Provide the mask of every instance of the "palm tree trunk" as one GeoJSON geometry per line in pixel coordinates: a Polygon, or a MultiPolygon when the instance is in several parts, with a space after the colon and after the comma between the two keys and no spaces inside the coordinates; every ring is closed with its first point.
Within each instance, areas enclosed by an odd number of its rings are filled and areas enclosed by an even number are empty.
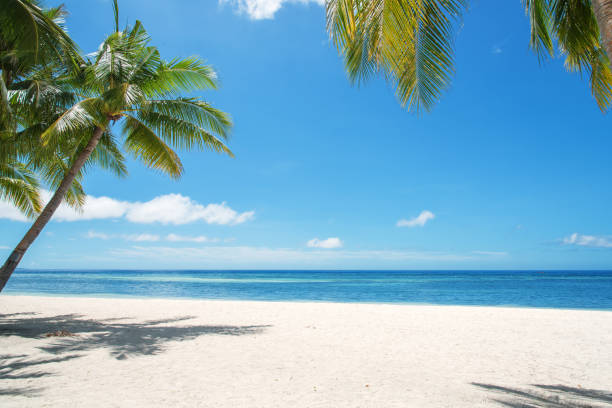
{"type": "Polygon", "coordinates": [[[73,181],[76,176],[97,145],[105,130],[100,127],[96,127],[91,138],[85,148],[81,151],[65,176],[51,199],[37,218],[33,224],[12,252],[0,270],[0,292],[2,291],[11,275],[14,271],[27,250],[51,218],[63,200],[73,181]]]}
{"type": "Polygon", "coordinates": [[[610,61],[611,68],[612,66],[612,0],[592,0],[592,7],[598,23],[602,45],[610,61]]]}

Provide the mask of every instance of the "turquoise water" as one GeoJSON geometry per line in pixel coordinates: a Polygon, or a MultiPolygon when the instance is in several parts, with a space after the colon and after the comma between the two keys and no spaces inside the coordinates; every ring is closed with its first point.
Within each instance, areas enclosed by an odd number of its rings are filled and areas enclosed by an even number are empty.
{"type": "Polygon", "coordinates": [[[169,298],[230,299],[248,300],[413,303],[456,305],[483,305],[612,310],[612,271],[193,271],[73,270],[21,270],[16,271],[5,289],[6,293],[85,296],[122,296],[169,298]]]}

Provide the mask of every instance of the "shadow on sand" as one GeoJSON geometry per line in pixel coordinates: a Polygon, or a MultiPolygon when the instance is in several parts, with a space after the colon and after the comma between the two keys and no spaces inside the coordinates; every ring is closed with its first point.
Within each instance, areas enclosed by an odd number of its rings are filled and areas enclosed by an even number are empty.
{"type": "MultiPolygon", "coordinates": [[[[79,357],[78,355],[67,355],[59,357],[30,359],[25,355],[0,355],[0,381],[7,380],[34,379],[46,376],[53,375],[53,373],[42,369],[46,364],[58,363],[79,357]]],[[[14,387],[4,388],[0,388],[0,396],[14,396],[18,395],[27,396],[34,396],[39,394],[42,389],[33,387],[14,387]]]]}
{"type": "MultiPolygon", "coordinates": [[[[55,356],[51,358],[30,358],[26,355],[0,355],[0,381],[38,378],[54,374],[43,368],[48,364],[61,362],[80,357],[78,353],[96,349],[107,349],[114,358],[121,360],[134,356],[153,355],[162,353],[167,342],[191,340],[204,335],[227,335],[232,336],[253,335],[261,333],[269,326],[261,325],[254,326],[194,325],[184,324],[194,316],[183,316],[166,319],[140,322],[129,322],[130,318],[118,318],[98,320],[88,319],[78,314],[71,314],[39,317],[36,313],[19,313],[15,314],[0,314],[0,336],[15,336],[32,339],[46,338],[46,334],[65,330],[75,335],[64,337],[57,337],[38,348],[55,356]]],[[[1,387],[0,395],[14,395],[33,396],[41,392],[39,388],[7,388],[1,387]]]]}
{"type": "Polygon", "coordinates": [[[597,408],[612,407],[612,392],[599,390],[572,387],[561,385],[551,385],[533,384],[531,389],[513,388],[489,384],[477,383],[471,383],[475,386],[492,392],[496,396],[491,400],[502,406],[516,408],[597,408]]]}

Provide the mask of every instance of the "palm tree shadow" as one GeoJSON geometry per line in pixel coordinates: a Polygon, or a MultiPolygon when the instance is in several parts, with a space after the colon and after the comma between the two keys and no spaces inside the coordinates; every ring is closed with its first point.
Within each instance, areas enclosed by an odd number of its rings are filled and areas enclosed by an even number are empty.
{"type": "Polygon", "coordinates": [[[88,319],[78,313],[52,316],[40,317],[30,315],[26,316],[0,316],[0,336],[17,336],[27,338],[42,338],[51,333],[62,329],[75,335],[59,338],[50,344],[39,347],[43,351],[57,355],[103,348],[108,350],[111,355],[118,359],[125,359],[132,356],[147,355],[154,355],[162,352],[168,342],[191,340],[204,335],[220,335],[239,336],[260,334],[269,326],[265,325],[234,326],[226,325],[190,325],[178,324],[194,318],[193,316],[183,316],[160,320],[152,320],[141,322],[125,322],[131,318],[118,318],[98,320],[88,319]]]}
{"type": "MultiPolygon", "coordinates": [[[[15,336],[31,339],[43,339],[56,332],[63,330],[67,337],[54,337],[50,342],[46,342],[37,348],[54,356],[50,358],[30,358],[26,355],[0,355],[0,381],[4,383],[22,380],[31,380],[56,374],[44,367],[48,364],[59,363],[83,356],[83,352],[99,349],[106,349],[114,358],[121,360],[136,356],[155,355],[163,352],[168,342],[192,340],[204,335],[216,335],[239,336],[261,334],[269,325],[232,326],[228,325],[188,325],[184,323],[194,317],[190,316],[173,317],[169,319],[134,322],[127,318],[118,318],[98,320],[90,319],[78,314],[70,314],[41,317],[34,313],[19,313],[17,314],[0,314],[0,336],[15,336]]],[[[35,396],[41,393],[42,388],[26,387],[1,387],[0,396],[35,396]]]]}
{"type": "MultiPolygon", "coordinates": [[[[0,355],[0,380],[9,380],[32,379],[40,378],[45,376],[54,375],[53,373],[48,371],[39,369],[50,363],[58,363],[79,357],[79,355],[67,355],[60,357],[55,357],[46,359],[40,358],[36,359],[28,358],[27,355],[22,354],[20,355],[0,355]]],[[[0,395],[11,396],[21,395],[30,397],[39,394],[42,389],[33,387],[9,387],[7,388],[0,388],[0,395]]]]}
{"type": "Polygon", "coordinates": [[[612,392],[606,391],[572,387],[561,385],[554,385],[532,384],[533,388],[525,389],[514,388],[496,385],[479,383],[472,382],[473,385],[493,393],[498,397],[491,400],[502,406],[514,408],[597,408],[612,407],[612,392]]]}

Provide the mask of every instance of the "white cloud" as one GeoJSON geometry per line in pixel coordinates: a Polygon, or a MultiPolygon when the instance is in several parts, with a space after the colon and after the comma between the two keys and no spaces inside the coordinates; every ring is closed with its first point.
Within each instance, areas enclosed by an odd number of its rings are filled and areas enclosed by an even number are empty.
{"type": "Polygon", "coordinates": [[[314,3],[322,6],[325,4],[325,0],[219,0],[220,4],[228,3],[237,10],[240,14],[247,14],[252,20],[270,19],[274,18],[275,13],[286,3],[299,3],[303,4],[314,3]]]}
{"type": "Polygon", "coordinates": [[[126,213],[126,219],[132,222],[139,223],[148,223],[159,222],[163,224],[169,224],[180,225],[198,221],[204,221],[209,224],[233,225],[242,223],[254,218],[254,211],[238,213],[230,207],[224,202],[220,204],[209,204],[204,206],[192,200],[188,197],[177,194],[169,194],[157,197],[147,202],[131,204],[126,213]]]}
{"type": "Polygon", "coordinates": [[[339,248],[343,246],[343,242],[337,237],[331,237],[324,240],[320,240],[317,238],[312,239],[307,242],[307,246],[313,248],[317,248],[330,249],[339,248]]]}
{"type": "MultiPolygon", "coordinates": [[[[128,202],[116,200],[108,197],[101,197],[87,196],[85,204],[82,211],[77,211],[70,207],[64,203],[59,207],[52,218],[57,221],[65,221],[69,222],[76,221],[100,219],[106,219],[119,218],[125,215],[127,210],[132,205],[128,202]]],[[[42,194],[46,203],[50,198],[50,194],[42,194]]]]}
{"type": "MultiPolygon", "coordinates": [[[[254,218],[254,211],[250,211],[239,213],[230,207],[225,202],[218,204],[214,203],[203,205],[186,196],[179,194],[166,194],[145,202],[134,202],[122,201],[107,197],[101,197],[87,196],[85,205],[81,211],[76,211],[65,204],[60,205],[52,219],[58,221],[76,221],[100,219],[113,219],[124,218],[131,222],[138,223],[156,223],[179,225],[200,221],[210,224],[231,225],[241,224],[254,218]]],[[[27,221],[27,218],[9,203],[0,201],[0,218],[18,221],[27,221]]],[[[43,197],[47,202],[51,195],[45,191],[43,197]]]]}
{"type": "Polygon", "coordinates": [[[8,246],[0,246],[0,250],[3,250],[10,249],[8,246]]]}
{"type": "Polygon", "coordinates": [[[86,237],[90,239],[100,239],[107,240],[111,238],[111,236],[107,234],[94,231],[88,231],[86,237]]]}
{"type": "Polygon", "coordinates": [[[578,233],[574,233],[569,236],[563,239],[563,243],[567,245],[573,245],[591,247],[608,248],[612,248],[612,240],[608,237],[600,237],[580,234],[578,233]]]}
{"type": "Polygon", "coordinates": [[[205,236],[184,236],[171,233],[162,238],[161,235],[144,233],[136,234],[108,234],[91,230],[86,234],[86,238],[107,240],[112,239],[122,239],[127,241],[142,242],[155,242],[163,240],[170,242],[174,242],[215,243],[221,241],[217,238],[209,238],[205,236]]]}
{"type": "Polygon", "coordinates": [[[155,242],[160,240],[160,239],[159,235],[149,234],[144,233],[142,234],[138,234],[126,235],[122,236],[125,240],[129,241],[142,242],[155,242]]]}
{"type": "Polygon", "coordinates": [[[493,46],[491,50],[492,53],[495,54],[501,54],[503,51],[501,47],[499,46],[493,46]]]}
{"type": "Polygon", "coordinates": [[[423,226],[430,220],[435,218],[435,215],[431,212],[427,210],[423,210],[418,216],[413,218],[409,220],[404,219],[400,219],[396,224],[396,226],[401,227],[410,227],[423,226]]]}
{"type": "Polygon", "coordinates": [[[215,238],[211,239],[205,236],[197,236],[193,237],[187,236],[183,236],[171,233],[171,234],[166,235],[165,240],[171,242],[194,242],[198,243],[209,242],[218,242],[219,240],[215,238]]]}
{"type": "Polygon", "coordinates": [[[0,218],[2,218],[17,221],[27,221],[28,219],[19,211],[12,205],[4,201],[0,201],[0,218]]]}
{"type": "Polygon", "coordinates": [[[215,243],[221,240],[217,238],[209,238],[205,236],[184,236],[171,233],[163,237],[159,235],[146,233],[132,234],[108,234],[91,230],[86,234],[86,238],[91,239],[100,239],[104,240],[115,239],[122,239],[127,241],[142,242],[155,242],[159,241],[178,242],[187,242],[202,243],[206,242],[211,243],[215,243]]]}

